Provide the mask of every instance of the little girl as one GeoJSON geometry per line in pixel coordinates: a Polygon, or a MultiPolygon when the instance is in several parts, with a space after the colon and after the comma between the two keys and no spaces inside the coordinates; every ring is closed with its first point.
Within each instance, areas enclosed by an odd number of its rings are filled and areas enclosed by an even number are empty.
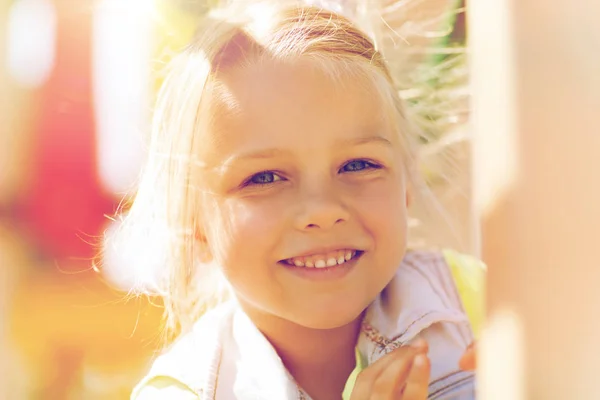
{"type": "Polygon", "coordinates": [[[371,40],[344,17],[318,8],[264,6],[233,15],[221,14],[200,29],[202,33],[175,61],[159,95],[147,162],[135,200],[119,231],[120,239],[142,234],[165,246],[164,257],[156,260],[169,268],[162,280],[168,327],[180,336],[133,392],[132,399],[245,399],[283,400],[288,399],[471,399],[474,395],[473,357],[461,357],[474,338],[472,324],[479,309],[463,307],[478,294],[481,269],[470,259],[456,254],[407,250],[407,210],[420,184],[415,172],[412,139],[416,133],[407,118],[382,55],[376,50],[371,40]]]}

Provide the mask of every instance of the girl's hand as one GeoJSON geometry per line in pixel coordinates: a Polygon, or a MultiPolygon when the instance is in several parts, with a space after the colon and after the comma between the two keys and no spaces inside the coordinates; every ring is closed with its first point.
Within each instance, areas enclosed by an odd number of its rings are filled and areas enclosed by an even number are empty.
{"type": "Polygon", "coordinates": [[[476,342],[472,342],[467,348],[465,352],[461,358],[459,362],[459,367],[466,371],[474,371],[476,368],[476,342]]]}
{"type": "Polygon", "coordinates": [[[428,395],[428,389],[430,373],[430,362],[427,356],[428,346],[426,342],[421,340],[412,345],[399,348],[386,355],[360,373],[357,380],[351,396],[351,400],[373,400],[377,399],[404,400],[426,400],[428,395]]]}

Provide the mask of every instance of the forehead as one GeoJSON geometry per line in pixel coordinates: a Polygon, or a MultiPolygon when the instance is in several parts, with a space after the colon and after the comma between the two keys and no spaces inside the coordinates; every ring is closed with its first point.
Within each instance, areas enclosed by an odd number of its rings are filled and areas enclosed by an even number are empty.
{"type": "Polygon", "coordinates": [[[205,139],[211,155],[215,156],[234,151],[239,148],[250,149],[268,144],[274,147],[297,147],[326,146],[342,139],[358,138],[362,135],[371,136],[376,133],[393,140],[387,121],[385,104],[367,73],[358,73],[345,68],[325,68],[311,60],[300,60],[293,62],[266,61],[235,69],[220,74],[211,85],[210,108],[210,122],[205,139]]]}

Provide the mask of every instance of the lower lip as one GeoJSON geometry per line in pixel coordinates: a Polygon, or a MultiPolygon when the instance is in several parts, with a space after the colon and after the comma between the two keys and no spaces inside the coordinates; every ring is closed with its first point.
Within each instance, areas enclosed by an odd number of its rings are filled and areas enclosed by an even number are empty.
{"type": "Polygon", "coordinates": [[[284,268],[297,276],[308,280],[319,281],[328,281],[341,279],[349,273],[364,254],[363,252],[350,260],[345,262],[342,264],[330,267],[319,268],[313,267],[297,267],[284,263],[280,263],[284,268]]]}

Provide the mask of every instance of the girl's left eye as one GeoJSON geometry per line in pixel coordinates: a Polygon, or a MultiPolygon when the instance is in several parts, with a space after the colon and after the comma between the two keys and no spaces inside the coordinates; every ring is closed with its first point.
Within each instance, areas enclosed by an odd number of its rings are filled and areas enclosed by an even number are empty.
{"type": "Polygon", "coordinates": [[[361,171],[369,169],[376,169],[380,168],[380,166],[369,161],[357,159],[358,160],[352,160],[347,163],[341,168],[340,172],[352,172],[361,171]]]}

